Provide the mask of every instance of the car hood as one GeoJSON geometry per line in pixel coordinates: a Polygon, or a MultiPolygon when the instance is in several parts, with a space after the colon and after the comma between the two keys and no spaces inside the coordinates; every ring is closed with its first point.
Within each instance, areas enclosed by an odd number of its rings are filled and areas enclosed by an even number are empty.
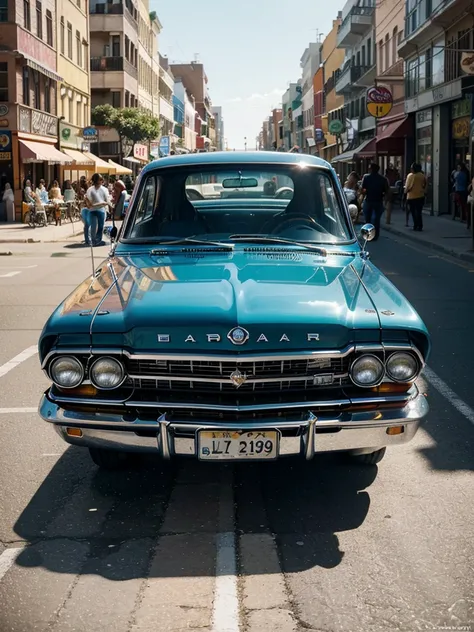
{"type": "Polygon", "coordinates": [[[318,254],[291,250],[281,252],[255,248],[255,252],[206,253],[194,252],[159,257],[148,254],[116,257],[101,265],[92,281],[86,281],[58,308],[45,329],[61,335],[61,342],[72,342],[79,332],[91,333],[94,346],[120,345],[133,350],[237,352],[340,348],[357,341],[379,342],[381,325],[391,327],[410,316],[413,324],[419,322],[419,317],[392,284],[385,279],[377,269],[351,253],[338,253],[323,259],[318,254]],[[228,334],[237,326],[249,332],[244,345],[236,345],[228,334]]]}

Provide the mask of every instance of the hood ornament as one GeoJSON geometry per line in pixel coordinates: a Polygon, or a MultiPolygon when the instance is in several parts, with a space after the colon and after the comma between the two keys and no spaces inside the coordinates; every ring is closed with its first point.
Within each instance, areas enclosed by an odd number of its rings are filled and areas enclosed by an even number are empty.
{"type": "Polygon", "coordinates": [[[236,388],[240,388],[247,380],[247,375],[242,373],[239,369],[235,369],[230,376],[230,380],[232,383],[236,388]]]}
{"type": "Polygon", "coordinates": [[[250,334],[247,330],[241,327],[235,327],[227,333],[227,338],[235,345],[239,346],[245,344],[249,339],[250,334]]]}

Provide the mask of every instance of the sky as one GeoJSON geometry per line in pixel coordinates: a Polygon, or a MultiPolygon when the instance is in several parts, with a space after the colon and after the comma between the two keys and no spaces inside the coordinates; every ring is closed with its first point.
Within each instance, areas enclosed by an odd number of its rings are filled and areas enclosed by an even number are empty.
{"type": "Polygon", "coordinates": [[[316,41],[318,33],[326,35],[332,27],[332,22],[345,4],[345,0],[300,0],[296,2],[276,0],[150,0],[150,10],[155,10],[163,26],[159,39],[159,51],[171,61],[190,62],[197,56],[204,65],[209,82],[208,87],[213,105],[222,105],[226,139],[230,149],[243,149],[246,136],[249,150],[254,148],[263,120],[269,115],[271,108],[280,106],[282,96],[290,81],[296,81],[301,75],[300,59],[309,42],[316,41]]]}

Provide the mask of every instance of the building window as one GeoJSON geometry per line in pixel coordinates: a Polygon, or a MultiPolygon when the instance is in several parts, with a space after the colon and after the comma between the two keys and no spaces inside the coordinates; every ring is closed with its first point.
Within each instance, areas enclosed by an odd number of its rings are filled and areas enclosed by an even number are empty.
{"type": "Polygon", "coordinates": [[[37,37],[41,39],[42,39],[43,35],[42,22],[42,7],[41,2],[37,1],[36,4],[36,27],[37,37]]]}
{"type": "Polygon", "coordinates": [[[396,64],[395,63],[398,57],[397,47],[398,43],[398,30],[396,26],[393,30],[392,45],[392,64],[396,64]]]}
{"type": "Polygon", "coordinates": [[[407,79],[406,89],[406,93],[408,97],[412,97],[416,95],[418,90],[418,59],[415,59],[408,62],[407,67],[407,71],[406,75],[407,79]]]}
{"type": "Polygon", "coordinates": [[[125,35],[125,58],[128,62],[130,59],[130,41],[128,37],[128,36],[125,35]]]}
{"type": "Polygon", "coordinates": [[[44,89],[44,110],[49,113],[51,113],[51,83],[49,78],[47,78],[46,80],[45,78],[44,89]]]}
{"type": "Polygon", "coordinates": [[[76,125],[80,127],[82,127],[82,119],[81,121],[82,113],[82,102],[78,101],[77,100],[76,107],[76,125]]]}
{"type": "Polygon", "coordinates": [[[127,109],[130,105],[130,93],[127,91],[125,91],[125,107],[127,107],[127,109]]]}
{"type": "Polygon", "coordinates": [[[84,126],[88,124],[89,120],[88,113],[88,103],[84,103],[83,110],[83,114],[84,118],[83,119],[84,126]]]}
{"type": "Polygon", "coordinates": [[[431,54],[432,83],[433,86],[438,85],[445,82],[445,55],[444,38],[441,38],[438,42],[434,42],[432,47],[431,54]]]}
{"type": "Polygon", "coordinates": [[[0,62],[0,102],[9,102],[8,93],[8,62],[0,62]]]}
{"type": "Polygon", "coordinates": [[[82,67],[82,45],[80,33],[79,31],[76,31],[76,39],[77,65],[81,67],[82,67]]]}
{"type": "Polygon", "coordinates": [[[120,57],[120,36],[118,35],[113,35],[112,38],[112,56],[115,57],[120,57]]]}
{"type": "Polygon", "coordinates": [[[23,69],[22,79],[23,89],[23,104],[29,106],[30,104],[30,92],[29,75],[29,71],[28,67],[24,66],[23,69]]]}
{"type": "Polygon", "coordinates": [[[112,106],[115,108],[120,108],[121,106],[121,97],[120,92],[116,91],[112,91],[111,93],[112,99],[112,106]]]}
{"type": "Polygon", "coordinates": [[[37,109],[41,109],[41,101],[40,78],[40,74],[36,71],[32,71],[33,83],[33,95],[34,99],[33,103],[33,107],[37,109]]]}
{"type": "Polygon", "coordinates": [[[31,18],[30,5],[30,1],[28,0],[23,0],[24,23],[24,28],[29,31],[31,31],[31,18]]]}
{"type": "Polygon", "coordinates": [[[47,10],[46,13],[46,29],[47,43],[49,46],[53,46],[53,23],[51,11],[47,10]]]}
{"type": "Polygon", "coordinates": [[[88,64],[88,48],[86,42],[83,41],[83,67],[86,71],[87,70],[88,64]]]}
{"type": "Polygon", "coordinates": [[[80,9],[81,7],[81,0],[76,0],[76,4],[80,9]]]}
{"type": "Polygon", "coordinates": [[[0,0],[0,22],[8,22],[8,0],[0,0]]]}
{"type": "Polygon", "coordinates": [[[65,25],[64,18],[62,15],[60,22],[60,50],[61,54],[65,55],[65,25]]]}
{"type": "Polygon", "coordinates": [[[367,66],[370,67],[372,66],[372,42],[371,38],[368,38],[367,43],[367,66]]]}
{"type": "Polygon", "coordinates": [[[67,51],[68,58],[72,60],[73,56],[73,46],[72,25],[68,21],[67,26],[67,47],[68,53],[67,51]]]}
{"type": "Polygon", "coordinates": [[[383,41],[382,38],[379,42],[378,59],[378,61],[380,72],[383,72],[384,68],[383,67],[383,41]]]}
{"type": "Polygon", "coordinates": [[[384,70],[388,70],[389,67],[390,69],[390,47],[389,36],[390,35],[386,34],[385,39],[384,61],[384,70]]]}

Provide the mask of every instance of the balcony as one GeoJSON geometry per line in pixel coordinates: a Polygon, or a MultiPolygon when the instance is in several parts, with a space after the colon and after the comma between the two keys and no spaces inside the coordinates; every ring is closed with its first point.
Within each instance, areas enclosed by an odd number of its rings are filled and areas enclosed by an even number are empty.
{"type": "Polygon", "coordinates": [[[89,12],[90,16],[101,15],[116,15],[123,16],[136,28],[138,16],[137,10],[129,0],[124,3],[96,2],[94,5],[91,1],[89,12]]]}
{"type": "Polygon", "coordinates": [[[91,72],[124,72],[136,79],[137,77],[137,69],[132,64],[122,57],[115,56],[113,57],[92,57],[90,60],[90,68],[91,72]]]}
{"type": "Polygon", "coordinates": [[[357,66],[347,63],[342,69],[336,77],[335,89],[337,94],[349,94],[355,91],[359,91],[361,87],[366,85],[362,82],[369,73],[373,72],[375,78],[375,66],[357,66]]]}
{"type": "Polygon", "coordinates": [[[406,17],[405,20],[405,37],[398,49],[399,56],[404,58],[416,51],[419,45],[426,43],[457,22],[464,13],[469,12],[471,4],[470,0],[418,0],[406,17]]]}
{"type": "Polygon", "coordinates": [[[355,46],[363,36],[367,34],[373,26],[375,7],[365,6],[367,7],[353,7],[340,26],[338,30],[337,39],[337,48],[349,48],[355,46]]]}
{"type": "Polygon", "coordinates": [[[359,66],[354,68],[359,69],[360,73],[358,77],[354,79],[354,88],[368,88],[373,86],[377,75],[376,70],[376,65],[374,64],[371,66],[359,66]]]}
{"type": "Polygon", "coordinates": [[[160,116],[166,119],[171,122],[175,121],[174,120],[174,109],[173,105],[161,96],[160,95],[159,106],[159,110],[160,116]]]}

